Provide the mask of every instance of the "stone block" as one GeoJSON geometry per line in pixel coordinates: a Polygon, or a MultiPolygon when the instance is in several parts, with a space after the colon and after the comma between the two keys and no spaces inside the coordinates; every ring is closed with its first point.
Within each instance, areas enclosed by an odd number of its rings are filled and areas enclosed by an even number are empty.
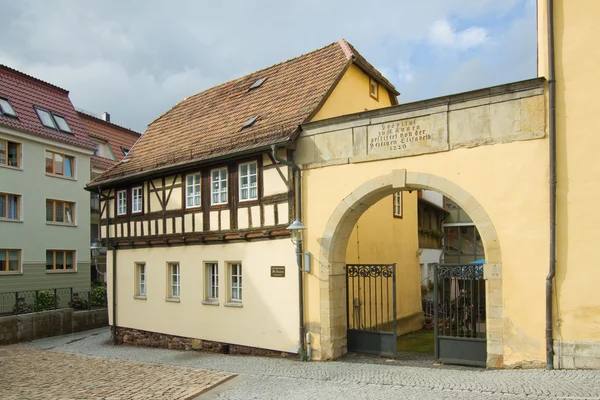
{"type": "Polygon", "coordinates": [[[191,339],[191,348],[194,350],[200,350],[202,347],[202,341],[198,339],[191,339]]]}
{"type": "Polygon", "coordinates": [[[514,140],[518,138],[521,132],[521,101],[509,101],[500,103],[492,104],[490,108],[491,118],[491,133],[494,143],[499,143],[514,140]]]}
{"type": "Polygon", "coordinates": [[[360,126],[362,127],[357,127],[353,128],[353,156],[367,156],[367,130],[365,126],[360,126]]]}
{"type": "Polygon", "coordinates": [[[391,179],[392,187],[395,189],[401,189],[406,187],[406,170],[404,169],[396,169],[398,170],[393,170],[391,174],[391,179]]]}
{"type": "Polygon", "coordinates": [[[298,164],[310,164],[316,162],[315,153],[315,149],[314,136],[301,136],[297,141],[297,148],[295,156],[295,162],[298,164]]]}
{"type": "Polygon", "coordinates": [[[489,280],[493,280],[502,279],[502,265],[500,264],[486,264],[488,263],[484,264],[484,279],[489,280]]]}
{"type": "Polygon", "coordinates": [[[492,143],[491,133],[490,110],[490,105],[482,105],[482,106],[458,110],[453,111],[449,113],[449,125],[448,129],[450,148],[471,147],[492,143]]]}

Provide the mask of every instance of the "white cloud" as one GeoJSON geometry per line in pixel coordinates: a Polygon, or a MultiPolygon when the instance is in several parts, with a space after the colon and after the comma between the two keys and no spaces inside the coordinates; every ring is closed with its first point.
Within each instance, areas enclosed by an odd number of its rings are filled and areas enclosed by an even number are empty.
{"type": "Polygon", "coordinates": [[[403,83],[409,83],[413,81],[414,77],[414,75],[411,67],[409,63],[400,61],[398,64],[397,69],[397,75],[399,80],[403,83]]]}
{"type": "Polygon", "coordinates": [[[446,90],[461,91],[478,84],[508,81],[515,77],[527,77],[527,71],[535,75],[535,0],[431,0],[416,2],[412,0],[371,0],[369,8],[380,12],[366,13],[362,0],[268,0],[213,2],[190,0],[179,0],[174,3],[157,0],[110,0],[96,1],[64,0],[44,1],[30,0],[0,1],[4,4],[0,16],[0,36],[3,40],[0,50],[0,63],[4,63],[70,90],[72,100],[75,105],[96,113],[111,112],[114,122],[141,130],[150,122],[184,98],[214,85],[329,44],[343,37],[351,43],[403,93],[400,101],[417,100],[443,94],[446,90]],[[478,24],[468,29],[457,28],[447,21],[493,21],[493,25],[478,24]],[[528,12],[521,29],[509,35],[509,22],[528,12]],[[482,58],[484,63],[469,63],[470,58],[482,58]],[[480,80],[468,75],[480,75],[486,79],[480,80]],[[521,12],[524,1],[529,7],[521,12]],[[446,81],[453,76],[452,87],[446,81]],[[467,62],[471,68],[460,67],[467,62]]]}
{"type": "Polygon", "coordinates": [[[466,50],[480,46],[488,40],[488,33],[486,29],[481,27],[470,27],[462,31],[457,32],[447,20],[438,20],[430,27],[429,38],[431,44],[444,47],[457,48],[455,49],[466,50]]]}

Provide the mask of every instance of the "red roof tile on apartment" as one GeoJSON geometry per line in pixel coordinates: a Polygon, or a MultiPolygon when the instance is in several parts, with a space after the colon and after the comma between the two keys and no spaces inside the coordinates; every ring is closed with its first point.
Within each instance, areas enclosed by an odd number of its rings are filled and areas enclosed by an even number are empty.
{"type": "Polygon", "coordinates": [[[17,114],[17,118],[4,115],[0,115],[0,125],[17,130],[87,149],[92,149],[93,145],[86,133],[85,128],[73,106],[68,96],[68,91],[0,64],[0,97],[8,99],[17,114]],[[34,105],[63,117],[67,122],[72,133],[66,133],[43,126],[35,110],[34,105]]]}
{"type": "Polygon", "coordinates": [[[84,112],[78,111],[79,116],[86,127],[88,135],[93,139],[98,139],[107,143],[118,160],[116,161],[105,158],[96,156],[92,157],[92,166],[102,169],[107,169],[122,159],[124,155],[121,148],[131,149],[142,134],[135,131],[101,119],[84,112]]]}
{"type": "MultiPolygon", "coordinates": [[[[191,163],[211,160],[292,140],[300,125],[315,115],[351,63],[356,63],[361,68],[371,66],[347,42],[341,40],[320,49],[211,88],[183,100],[151,123],[147,130],[128,155],[127,160],[116,165],[91,182],[90,187],[105,182],[116,182],[144,174],[191,163]],[[249,88],[260,79],[266,79],[257,89],[249,88]],[[256,122],[245,128],[241,127],[252,118],[256,118],[256,122]]],[[[394,87],[373,68],[372,74],[377,73],[381,83],[391,91],[397,93],[394,87]]]]}

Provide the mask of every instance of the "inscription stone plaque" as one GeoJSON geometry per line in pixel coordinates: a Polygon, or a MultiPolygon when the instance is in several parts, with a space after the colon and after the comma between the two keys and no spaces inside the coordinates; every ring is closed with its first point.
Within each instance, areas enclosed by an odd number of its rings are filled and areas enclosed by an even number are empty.
{"type": "Polygon", "coordinates": [[[390,155],[399,156],[432,152],[447,148],[447,146],[444,129],[438,129],[432,131],[430,116],[424,117],[412,118],[375,124],[368,127],[367,140],[367,155],[390,155]]]}

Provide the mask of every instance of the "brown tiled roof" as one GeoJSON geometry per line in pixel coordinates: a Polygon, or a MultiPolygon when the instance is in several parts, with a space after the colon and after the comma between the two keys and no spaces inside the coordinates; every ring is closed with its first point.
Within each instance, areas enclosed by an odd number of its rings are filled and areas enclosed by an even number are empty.
{"type": "MultiPolygon", "coordinates": [[[[183,100],[151,123],[147,130],[131,151],[125,161],[116,165],[91,182],[90,186],[110,181],[114,183],[153,171],[213,159],[292,140],[300,124],[309,120],[315,115],[350,64],[357,61],[358,57],[365,60],[343,39],[323,48],[211,88],[183,100]],[[259,88],[249,90],[250,86],[260,78],[267,78],[259,88]],[[258,117],[254,124],[242,129],[243,123],[254,117],[258,117]]],[[[381,83],[396,94],[395,88],[381,76],[381,83]]]]}
{"type": "Polygon", "coordinates": [[[96,156],[92,156],[91,164],[94,167],[105,170],[111,167],[124,157],[121,147],[131,149],[141,135],[140,133],[113,123],[105,121],[82,111],[78,111],[78,114],[85,126],[89,136],[107,142],[117,159],[117,161],[102,157],[96,156]]]}
{"type": "Polygon", "coordinates": [[[0,97],[8,99],[17,115],[17,119],[4,115],[0,115],[0,126],[4,126],[21,131],[88,149],[92,149],[93,145],[86,133],[85,128],[73,106],[68,96],[68,91],[0,64],[0,97]],[[35,110],[34,106],[50,111],[65,118],[73,134],[63,132],[43,126],[35,110]]]}

